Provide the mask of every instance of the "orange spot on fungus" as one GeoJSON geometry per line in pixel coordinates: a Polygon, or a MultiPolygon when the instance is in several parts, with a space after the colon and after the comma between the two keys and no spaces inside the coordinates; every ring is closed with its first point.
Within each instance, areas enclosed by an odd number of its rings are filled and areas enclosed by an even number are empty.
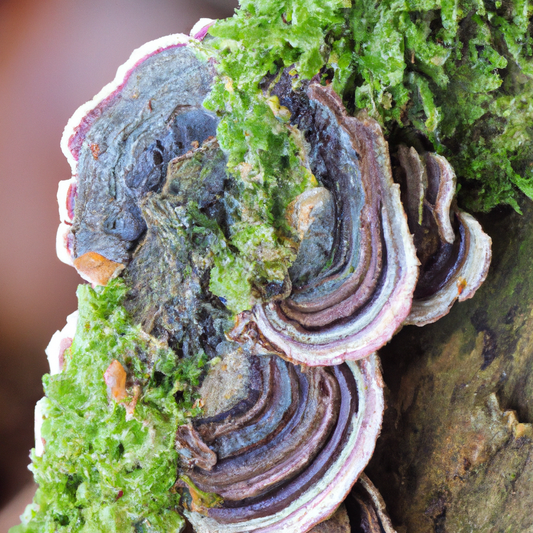
{"type": "Polygon", "coordinates": [[[457,282],[457,284],[458,294],[461,295],[467,285],[467,282],[465,278],[460,277],[457,282]]]}
{"type": "Polygon", "coordinates": [[[90,145],[90,149],[94,159],[97,160],[99,156],[100,150],[100,148],[98,144],[94,143],[90,145]]]}
{"type": "Polygon", "coordinates": [[[74,266],[83,278],[96,285],[106,285],[109,280],[116,276],[119,272],[125,268],[125,265],[110,260],[95,252],[88,252],[73,260],[74,266]]]}

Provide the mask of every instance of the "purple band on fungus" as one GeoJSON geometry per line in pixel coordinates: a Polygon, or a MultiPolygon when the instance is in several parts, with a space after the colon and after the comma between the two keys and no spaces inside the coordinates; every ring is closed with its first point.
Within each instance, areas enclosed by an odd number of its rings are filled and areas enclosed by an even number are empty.
{"type": "Polygon", "coordinates": [[[195,420],[195,426],[205,442],[209,443],[256,420],[267,408],[271,401],[275,378],[274,373],[277,368],[275,358],[265,358],[251,357],[250,370],[251,375],[248,387],[248,395],[229,410],[211,417],[195,420]]]}
{"type": "Polygon", "coordinates": [[[292,113],[292,121],[303,133],[309,147],[307,156],[311,169],[320,183],[332,193],[336,212],[333,245],[330,258],[319,275],[307,280],[293,280],[293,292],[287,300],[256,306],[253,316],[261,335],[289,360],[313,366],[337,364],[345,360],[355,360],[365,357],[389,341],[409,313],[418,274],[418,262],[397,186],[393,183],[387,146],[378,123],[364,116],[357,118],[348,116],[339,98],[331,88],[311,83],[306,92],[293,93],[290,78],[285,74],[272,91],[292,113]]]}
{"type": "Polygon", "coordinates": [[[256,404],[240,416],[234,417],[235,408],[224,414],[224,423],[205,425],[202,420],[195,421],[196,426],[199,426],[199,432],[217,453],[219,459],[240,455],[265,445],[281,433],[288,431],[287,426],[294,418],[295,412],[298,407],[300,387],[298,375],[294,367],[285,365],[278,357],[260,358],[269,361],[264,370],[269,370],[264,381],[266,392],[260,396],[256,404]]]}
{"type": "Polygon", "coordinates": [[[474,218],[457,208],[454,198],[456,186],[456,178],[453,169],[444,157],[431,153],[419,154],[415,149],[400,145],[397,156],[400,163],[395,172],[396,180],[402,184],[402,197],[420,263],[420,273],[411,311],[404,323],[422,326],[435,321],[447,314],[456,300],[462,301],[472,297],[485,279],[490,265],[491,255],[491,240],[474,218]]]}
{"type": "MultiPolygon", "coordinates": [[[[255,433],[250,433],[251,437],[257,439],[254,443],[244,441],[238,454],[234,451],[231,457],[220,460],[214,468],[206,473],[197,468],[188,475],[202,491],[215,492],[225,499],[238,502],[260,495],[302,471],[321,448],[337,418],[338,388],[336,382],[327,371],[317,368],[304,373],[297,370],[298,378],[297,389],[299,393],[293,415],[281,430],[273,426],[271,434],[263,438],[255,433]]],[[[286,395],[291,397],[293,391],[284,387],[276,387],[271,400],[280,405],[280,396],[286,395]]]]}
{"type": "MultiPolygon", "coordinates": [[[[207,518],[191,512],[189,516],[198,532],[278,531],[283,525],[292,524],[292,531],[306,531],[329,515],[345,497],[371,455],[381,422],[383,401],[381,389],[382,385],[376,355],[364,361],[325,368],[308,368],[303,372],[275,356],[265,356],[298,376],[298,389],[297,408],[284,429],[269,440],[259,439],[257,443],[242,442],[241,450],[234,450],[233,458],[220,460],[210,471],[196,467],[185,471],[200,489],[217,493],[225,498],[222,506],[209,509],[207,518]]],[[[227,423],[229,416],[222,416],[222,423],[227,423]]],[[[202,426],[201,420],[196,422],[197,428],[202,426]]],[[[239,424],[237,431],[243,431],[239,424]]]]}
{"type": "Polygon", "coordinates": [[[66,204],[68,216],[69,216],[70,220],[74,219],[75,204],[77,193],[77,187],[75,183],[72,183],[69,187],[67,194],[67,200],[66,204]]]}
{"type": "Polygon", "coordinates": [[[215,24],[216,20],[208,19],[204,18],[199,20],[191,30],[190,35],[195,39],[199,40],[199,41],[203,40],[206,36],[210,28],[215,24]]]}
{"type": "MultiPolygon", "coordinates": [[[[283,510],[288,504],[299,496],[315,482],[319,479],[334,459],[336,452],[346,441],[349,423],[357,409],[357,397],[347,393],[350,386],[355,390],[355,384],[352,377],[346,374],[347,369],[340,366],[333,369],[341,391],[340,405],[335,406],[334,429],[327,444],[318,450],[307,450],[318,454],[311,457],[306,469],[298,475],[288,476],[282,480],[276,489],[260,496],[240,501],[225,502],[225,507],[210,510],[209,515],[222,522],[231,522],[248,520],[283,510]]],[[[302,447],[308,448],[310,444],[302,443],[302,447]]]]}

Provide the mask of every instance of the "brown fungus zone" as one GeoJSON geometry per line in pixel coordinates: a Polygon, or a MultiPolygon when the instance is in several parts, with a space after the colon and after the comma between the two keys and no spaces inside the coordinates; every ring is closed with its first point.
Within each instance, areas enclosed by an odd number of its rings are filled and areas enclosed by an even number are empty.
{"type": "MultiPolygon", "coordinates": [[[[400,146],[394,184],[388,145],[379,124],[365,115],[349,116],[338,95],[315,81],[303,82],[285,72],[265,90],[291,111],[291,127],[301,131],[303,157],[321,187],[294,200],[288,214],[301,238],[298,256],[290,271],[293,292],[285,299],[259,305],[235,320],[208,288],[217,234],[198,230],[187,206],[193,202],[200,215],[225,228],[234,216],[224,196],[236,183],[227,173],[225,156],[214,137],[218,118],[201,107],[215,77],[213,67],[194,52],[190,38],[179,36],[150,43],[130,60],[107,92],[76,112],[65,133],[63,147],[73,167],[73,178],[61,185],[58,196],[63,220],[58,235],[58,253],[92,283],[103,284],[120,274],[130,289],[126,307],[143,330],[187,358],[203,350],[213,362],[203,384],[206,415],[179,427],[175,443],[180,454],[179,489],[183,491],[187,516],[198,533],[290,532],[305,533],[330,517],[351,491],[371,457],[381,426],[384,404],[379,360],[375,352],[404,324],[428,324],[447,312],[455,300],[471,297],[485,277],[490,259],[490,241],[473,218],[455,207],[455,175],[443,157],[400,146]],[[240,371],[224,371],[233,383],[229,389],[216,384],[213,374],[231,364],[240,371]]],[[[363,476],[353,493],[362,532],[393,531],[376,488],[363,476]]]]}

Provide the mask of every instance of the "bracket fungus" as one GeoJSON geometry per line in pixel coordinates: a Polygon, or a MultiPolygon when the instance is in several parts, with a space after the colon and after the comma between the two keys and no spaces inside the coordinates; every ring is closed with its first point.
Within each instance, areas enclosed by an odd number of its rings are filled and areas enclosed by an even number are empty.
{"type": "MultiPolygon", "coordinates": [[[[351,362],[332,367],[297,367],[274,355],[250,358],[250,377],[245,386],[246,396],[228,409],[194,421],[194,432],[201,444],[207,443],[216,454],[217,463],[206,467],[205,461],[186,468],[186,474],[201,491],[216,493],[224,499],[222,504],[205,510],[205,516],[197,512],[186,512],[187,516],[199,533],[305,531],[329,517],[347,495],[371,457],[380,428],[384,404],[383,389],[378,359],[375,354],[359,362],[351,362]]],[[[190,427],[182,426],[178,431],[178,435],[191,433],[190,427]]],[[[178,438],[180,446],[186,439],[178,438]]]]}
{"type": "Polygon", "coordinates": [[[368,477],[363,473],[354,488],[351,494],[352,501],[355,503],[356,516],[351,518],[359,529],[354,529],[363,533],[396,533],[386,511],[386,507],[382,497],[368,477]]]}
{"type": "Polygon", "coordinates": [[[293,280],[293,292],[286,300],[256,306],[251,317],[262,335],[289,360],[313,366],[338,364],[343,361],[363,358],[387,343],[409,314],[412,296],[418,276],[418,261],[400,198],[399,186],[393,183],[387,144],[377,122],[365,116],[349,117],[340,99],[331,88],[312,82],[305,91],[293,92],[291,79],[286,73],[273,91],[291,112],[291,120],[304,134],[309,147],[307,156],[311,170],[322,185],[328,189],[333,198],[335,216],[332,245],[319,273],[313,277],[293,280]]]}
{"type": "Polygon", "coordinates": [[[421,264],[419,278],[414,294],[411,312],[404,323],[421,326],[434,322],[446,314],[456,300],[461,301],[471,298],[486,278],[491,261],[491,239],[472,216],[458,209],[455,203],[456,176],[451,166],[444,157],[431,153],[426,153],[422,156],[414,149],[401,145],[398,149],[399,165],[396,170],[397,179],[402,183],[404,203],[410,227],[421,264]]]}
{"type": "Polygon", "coordinates": [[[136,50],[125,64],[120,67],[114,80],[89,102],[78,109],[66,126],[61,145],[72,169],[72,179],[60,183],[58,194],[61,221],[57,239],[58,256],[65,262],[74,265],[83,278],[95,284],[103,285],[122,270],[129,261],[132,249],[146,230],[146,224],[141,214],[139,203],[148,192],[160,190],[170,160],[187,152],[194,141],[201,142],[216,134],[217,118],[201,106],[210,89],[215,70],[210,64],[198,58],[190,45],[194,39],[179,33],[150,42],[136,50]]]}
{"type": "MultiPolygon", "coordinates": [[[[293,198],[284,216],[299,238],[299,248],[283,293],[235,316],[210,289],[209,278],[217,263],[217,253],[233,254],[227,235],[238,214],[239,179],[227,171],[227,158],[216,138],[218,117],[201,106],[215,79],[215,65],[200,54],[193,38],[177,34],[143,45],[119,70],[114,81],[71,117],[61,143],[72,168],[73,177],[58,187],[61,223],[58,232],[58,255],[95,286],[121,275],[128,289],[125,307],[143,334],[174,350],[185,362],[202,353],[210,362],[199,392],[204,414],[179,426],[174,441],[180,458],[175,489],[183,492],[184,512],[198,533],[279,532],[305,533],[332,515],[352,489],[370,459],[380,431],[384,406],[383,385],[377,352],[403,324],[426,324],[447,313],[454,301],[471,297],[485,278],[490,260],[490,241],[474,219],[454,206],[455,175],[444,157],[400,147],[394,184],[388,145],[379,123],[364,114],[350,117],[334,90],[315,81],[305,82],[285,71],[264,89],[271,104],[290,113],[290,127],[301,135],[301,159],[319,185],[293,198]]],[[[353,493],[363,530],[394,532],[377,491],[364,476],[353,493]]],[[[114,359],[104,375],[109,393],[120,400],[127,398],[125,366],[114,359]]],[[[135,405],[144,403],[140,381],[126,420],[136,417],[135,405]]],[[[197,39],[204,38],[209,20],[192,31],[197,39]]]]}
{"type": "Polygon", "coordinates": [[[308,271],[292,268],[293,291],[287,299],[258,305],[238,322],[233,334],[234,339],[256,327],[259,331],[258,339],[263,339],[290,361],[312,365],[329,365],[362,358],[385,345],[400,327],[407,324],[425,325],[445,315],[456,300],[461,301],[472,297],[486,277],[491,257],[491,241],[475,219],[455,206],[455,173],[444,157],[427,152],[424,164],[414,148],[399,147],[400,169],[395,173],[402,176],[404,191],[401,199],[398,184],[393,183],[388,147],[379,125],[363,113],[356,117],[349,116],[340,99],[331,88],[312,82],[297,92],[293,90],[290,76],[285,73],[271,90],[290,111],[292,123],[304,133],[307,144],[307,160],[318,181],[331,193],[335,221],[330,226],[332,236],[331,243],[320,235],[317,242],[330,249],[321,255],[315,249],[311,260],[306,246],[301,246],[295,265],[302,261],[308,271]],[[311,271],[317,258],[322,260],[321,268],[311,271]]]}

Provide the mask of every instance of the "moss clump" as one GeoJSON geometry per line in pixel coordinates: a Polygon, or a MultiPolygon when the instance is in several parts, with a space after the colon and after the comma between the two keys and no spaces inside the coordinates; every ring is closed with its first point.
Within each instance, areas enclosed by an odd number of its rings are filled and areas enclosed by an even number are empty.
{"type": "MultiPolygon", "coordinates": [[[[210,31],[216,40],[211,44],[220,51],[220,80],[207,104],[223,116],[218,132],[221,144],[230,153],[230,169],[236,169],[241,162],[247,161],[266,184],[274,182],[281,176],[301,172],[294,145],[285,128],[280,128],[259,89],[260,82],[267,75],[293,65],[301,78],[310,78],[321,72],[343,96],[347,107],[353,111],[366,108],[395,139],[403,139],[410,128],[420,132],[433,143],[433,149],[449,157],[457,172],[462,188],[462,201],[472,209],[487,210],[498,204],[509,204],[518,210],[516,199],[521,191],[533,198],[533,52],[532,23],[533,5],[527,0],[383,0],[379,2],[372,0],[270,0],[262,2],[243,0],[235,17],[216,24],[210,31]]],[[[273,213],[270,205],[260,217],[273,213]]]]}
{"type": "Polygon", "coordinates": [[[12,533],[93,532],[98,531],[129,533],[144,531],[179,532],[185,522],[177,511],[180,498],[173,488],[177,476],[178,454],[173,443],[177,427],[201,412],[194,405],[193,386],[197,385],[204,361],[203,356],[179,360],[173,352],[134,326],[122,305],[127,290],[122,282],[114,281],[104,288],[92,289],[86,285],[79,288],[79,320],[73,344],[65,354],[66,369],[58,375],[44,377],[44,419],[42,430],[46,451],[41,458],[32,453],[32,470],[39,487],[33,504],[28,507],[23,516],[23,524],[12,529],[12,533]],[[131,420],[126,419],[125,402],[118,402],[109,398],[103,374],[114,359],[118,360],[127,371],[129,377],[141,391],[131,420]]]}

